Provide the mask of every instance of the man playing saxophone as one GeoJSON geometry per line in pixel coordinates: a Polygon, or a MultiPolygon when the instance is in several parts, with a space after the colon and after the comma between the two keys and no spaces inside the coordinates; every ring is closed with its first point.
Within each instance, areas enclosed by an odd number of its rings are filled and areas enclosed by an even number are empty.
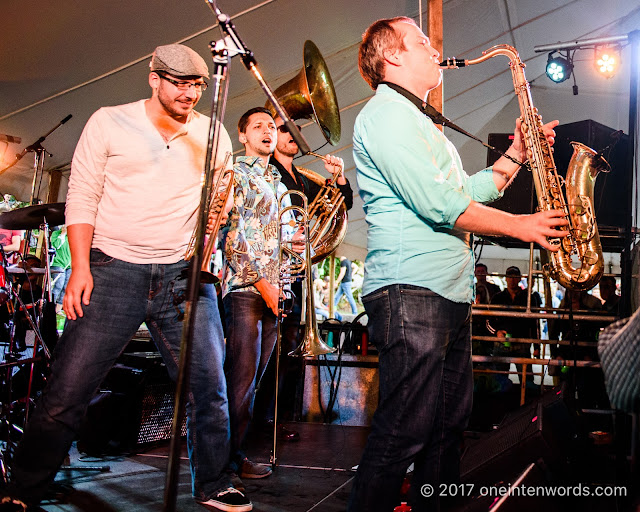
{"type": "MultiPolygon", "coordinates": [[[[511,236],[555,251],[546,238],[566,236],[564,213],[554,210],[528,215],[514,215],[482,205],[499,197],[520,167],[502,156],[492,167],[468,177],[454,146],[421,110],[429,91],[441,83],[438,53],[412,19],[403,17],[376,21],[365,31],[359,54],[360,72],[376,93],[359,114],[354,128],[354,152],[358,183],[368,226],[368,253],[366,258],[363,300],[368,316],[369,337],[379,350],[380,400],[373,418],[372,429],[355,478],[348,510],[353,511],[392,510],[398,503],[400,489],[407,467],[415,463],[410,499],[413,510],[439,510],[451,504],[438,498],[439,484],[459,481],[459,445],[471,411],[472,383],[470,328],[470,307],[474,294],[474,262],[469,233],[511,236]],[[431,499],[424,496],[425,483],[435,490],[431,499]]],[[[520,161],[526,158],[519,121],[508,155],[520,161]]],[[[555,121],[544,126],[544,135],[553,144],[555,121]]]]}

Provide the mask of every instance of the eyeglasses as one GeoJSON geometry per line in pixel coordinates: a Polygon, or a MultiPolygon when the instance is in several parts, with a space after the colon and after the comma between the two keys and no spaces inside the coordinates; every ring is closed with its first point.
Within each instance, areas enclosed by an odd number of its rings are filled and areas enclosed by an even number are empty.
{"type": "Polygon", "coordinates": [[[160,78],[174,85],[178,90],[183,91],[188,91],[190,87],[194,87],[197,92],[202,92],[206,90],[208,85],[206,82],[196,82],[178,81],[170,78],[160,73],[156,73],[160,78]]]}
{"type": "MultiPolygon", "coordinates": [[[[289,133],[289,131],[287,128],[284,124],[281,125],[277,127],[278,131],[282,133],[289,133]]],[[[302,129],[302,127],[300,125],[296,125],[296,126],[300,132],[302,129]]]]}

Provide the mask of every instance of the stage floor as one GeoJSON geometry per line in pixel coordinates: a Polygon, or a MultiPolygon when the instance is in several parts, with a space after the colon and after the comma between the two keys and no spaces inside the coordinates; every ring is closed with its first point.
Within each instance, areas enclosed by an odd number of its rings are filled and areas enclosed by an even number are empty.
{"type": "MultiPolygon", "coordinates": [[[[352,469],[358,462],[366,441],[368,429],[363,427],[328,425],[313,423],[286,424],[300,433],[300,440],[296,442],[278,442],[278,466],[271,477],[259,480],[243,480],[247,494],[253,502],[255,512],[302,512],[306,511],[329,512],[343,512],[346,507],[354,473],[352,469]]],[[[47,511],[92,512],[162,511],[168,444],[164,444],[137,454],[97,458],[80,456],[75,449],[71,454],[71,466],[79,469],[59,472],[56,483],[71,486],[72,490],[60,495],[58,499],[43,503],[42,508],[47,511]],[[109,472],[86,471],[79,468],[109,465],[109,472]]],[[[185,443],[183,444],[176,511],[184,512],[208,510],[195,502],[191,496],[190,475],[185,443]]],[[[272,441],[266,432],[255,435],[247,450],[249,458],[258,463],[269,463],[272,441]]]]}
{"type": "MultiPolygon", "coordinates": [[[[365,444],[368,431],[365,427],[330,425],[314,423],[287,423],[289,427],[301,433],[299,442],[281,442],[278,446],[278,466],[271,477],[260,480],[243,480],[256,512],[345,512],[354,476],[353,466],[357,464],[365,444]]],[[[49,512],[154,512],[162,510],[168,451],[168,443],[163,444],[139,453],[98,458],[82,457],[74,450],[71,454],[71,464],[75,469],[58,473],[57,482],[63,491],[54,499],[42,503],[42,509],[49,512]],[[108,465],[110,471],[102,472],[81,470],[87,467],[97,467],[108,465]]],[[[624,512],[640,512],[637,475],[625,484],[618,481],[629,490],[624,499],[609,497],[528,497],[510,498],[500,510],[506,512],[562,512],[579,506],[583,512],[619,511],[624,512]]],[[[611,485],[614,471],[602,457],[596,457],[588,450],[583,455],[579,481],[592,486],[598,483],[611,485]]],[[[212,510],[196,503],[191,496],[189,467],[185,446],[183,442],[176,510],[182,512],[212,510]]],[[[253,438],[247,453],[256,462],[268,464],[272,443],[269,435],[263,433],[253,438]]],[[[472,498],[461,503],[455,508],[456,512],[487,512],[487,501],[472,498]]],[[[550,486],[543,473],[543,464],[532,472],[528,482],[530,486],[550,486]]],[[[525,461],[520,450],[516,449],[508,456],[524,468],[529,461],[525,461]]],[[[487,467],[483,474],[497,477],[501,472],[495,467],[487,467]]],[[[467,432],[467,444],[482,442],[483,435],[474,441],[467,432]]],[[[504,479],[503,484],[508,485],[512,479],[504,479]]],[[[487,445],[490,455],[492,447],[487,445]]]]}

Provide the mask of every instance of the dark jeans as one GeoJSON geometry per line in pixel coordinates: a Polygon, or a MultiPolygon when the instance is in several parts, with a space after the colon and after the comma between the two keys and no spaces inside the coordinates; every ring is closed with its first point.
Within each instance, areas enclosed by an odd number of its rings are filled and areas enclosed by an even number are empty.
{"type": "Polygon", "coordinates": [[[227,383],[231,432],[231,468],[235,473],[239,472],[238,465],[244,456],[241,450],[252,418],[255,399],[256,385],[260,382],[276,342],[276,317],[263,300],[261,295],[247,291],[245,292],[230,292],[223,298],[227,329],[227,342],[226,359],[224,367],[227,383]]]}
{"type": "MultiPolygon", "coordinates": [[[[82,305],[84,316],[66,322],[65,330],[55,350],[51,376],[41,400],[30,419],[15,458],[13,470],[15,494],[32,504],[41,500],[76,436],[89,402],[113,365],[141,324],[145,321],[172,378],[176,378],[182,327],[175,305],[184,299],[187,281],[179,276],[187,264],[134,264],[112,258],[97,250],[91,250],[91,264],[94,286],[89,306],[82,305]]],[[[198,303],[192,353],[187,411],[188,445],[194,498],[205,499],[230,485],[229,475],[225,471],[228,463],[230,438],[228,408],[223,368],[224,356],[224,342],[213,286],[203,285],[198,303]]]]}
{"type": "Polygon", "coordinates": [[[392,511],[399,503],[400,489],[408,467],[413,461],[414,469],[410,500],[414,511],[439,510],[438,497],[428,500],[420,495],[421,486],[431,484],[437,497],[439,483],[458,483],[460,443],[471,412],[473,383],[472,378],[470,330],[470,305],[452,302],[425,288],[408,285],[392,285],[378,290],[364,297],[370,339],[379,350],[379,404],[373,418],[371,431],[354,481],[348,511],[392,511]]]}

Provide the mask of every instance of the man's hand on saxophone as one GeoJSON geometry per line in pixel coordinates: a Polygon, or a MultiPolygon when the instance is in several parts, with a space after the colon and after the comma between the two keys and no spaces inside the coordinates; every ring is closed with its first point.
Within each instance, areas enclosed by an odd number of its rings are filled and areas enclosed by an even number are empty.
{"type": "MultiPolygon", "coordinates": [[[[517,164],[504,157],[500,157],[493,165],[494,181],[499,190],[505,189],[511,182],[520,168],[517,164]]],[[[513,141],[505,153],[511,157],[523,163],[528,160],[524,140],[524,135],[522,128],[521,118],[517,118],[513,141]]],[[[555,143],[555,134],[554,128],[560,123],[557,119],[542,126],[542,130],[548,141],[551,147],[555,143]]]]}
{"type": "Polygon", "coordinates": [[[533,242],[550,251],[555,252],[559,250],[559,245],[553,245],[549,243],[548,239],[563,238],[569,234],[569,231],[556,229],[569,225],[563,210],[548,210],[529,215],[519,215],[515,216],[514,231],[513,237],[521,240],[525,242],[533,242]]]}
{"type": "MultiPolygon", "coordinates": [[[[468,208],[458,219],[455,226],[478,234],[493,235],[506,235],[527,242],[533,242],[550,251],[556,252],[559,247],[549,243],[548,238],[556,239],[566,237],[569,231],[557,229],[569,225],[563,210],[548,210],[529,215],[515,215],[490,208],[472,201],[468,208]]],[[[513,179],[520,167],[515,163],[504,157],[500,157],[493,166],[494,182],[499,190],[503,190],[513,179]]],[[[522,162],[527,161],[526,149],[524,141],[525,136],[520,117],[516,121],[513,142],[506,152],[510,156],[522,162]]],[[[542,130],[550,146],[554,144],[555,138],[554,128],[558,125],[560,121],[554,120],[542,126],[542,130]]]]}

